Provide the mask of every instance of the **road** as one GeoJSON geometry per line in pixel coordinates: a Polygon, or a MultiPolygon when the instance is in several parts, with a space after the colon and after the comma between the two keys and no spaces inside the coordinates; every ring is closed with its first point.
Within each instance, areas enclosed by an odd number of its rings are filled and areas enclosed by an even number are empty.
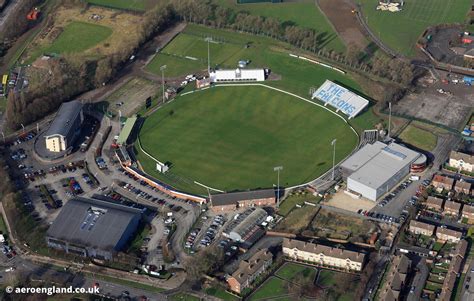
{"type": "Polygon", "coordinates": [[[474,300],[474,273],[470,271],[474,270],[474,260],[471,260],[463,285],[461,299],[461,301],[470,301],[474,300]],[[469,285],[469,286],[466,290],[467,285],[469,285]]]}

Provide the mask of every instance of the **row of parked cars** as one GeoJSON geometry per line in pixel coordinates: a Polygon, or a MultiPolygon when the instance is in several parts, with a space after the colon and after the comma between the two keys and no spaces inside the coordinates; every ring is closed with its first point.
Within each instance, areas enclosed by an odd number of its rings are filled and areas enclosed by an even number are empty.
{"type": "Polygon", "coordinates": [[[212,224],[209,226],[206,232],[200,242],[201,247],[202,246],[209,246],[215,238],[218,233],[219,229],[225,222],[225,218],[221,215],[217,215],[213,220],[212,224]]]}
{"type": "Polygon", "coordinates": [[[400,184],[394,191],[390,193],[380,202],[378,204],[379,207],[383,207],[387,204],[399,193],[403,190],[407,188],[412,182],[412,180],[411,179],[407,179],[407,180],[400,184]]]}
{"type": "Polygon", "coordinates": [[[30,141],[32,139],[36,136],[36,132],[32,131],[33,132],[30,132],[20,136],[17,140],[13,141],[11,145],[18,145],[24,142],[30,141]]]}
{"type": "Polygon", "coordinates": [[[362,215],[365,216],[374,218],[389,223],[399,223],[400,221],[400,219],[395,217],[379,213],[373,212],[366,210],[359,209],[357,213],[362,215]]]}

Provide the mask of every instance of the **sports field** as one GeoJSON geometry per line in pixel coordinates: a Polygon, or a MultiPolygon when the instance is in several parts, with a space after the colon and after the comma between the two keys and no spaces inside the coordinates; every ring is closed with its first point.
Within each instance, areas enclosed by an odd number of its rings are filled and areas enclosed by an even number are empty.
{"type": "Polygon", "coordinates": [[[222,30],[218,30],[190,24],[186,27],[185,31],[170,42],[147,66],[147,70],[161,76],[160,66],[166,63],[165,77],[172,77],[200,71],[204,72],[207,68],[207,45],[206,38],[211,37],[213,41],[210,45],[211,67],[230,68],[236,68],[239,60],[245,59],[250,61],[249,68],[258,68],[265,67],[270,68],[273,74],[280,76],[280,80],[266,82],[270,85],[296,93],[302,96],[308,96],[310,87],[318,87],[327,79],[339,82],[346,86],[355,90],[360,90],[359,85],[350,77],[320,66],[290,57],[287,53],[292,51],[286,49],[289,45],[270,38],[222,30]]]}
{"type": "Polygon", "coordinates": [[[64,53],[81,52],[90,48],[109,37],[112,33],[111,29],[107,27],[83,22],[70,22],[64,29],[58,37],[54,41],[51,46],[46,49],[45,52],[60,53],[64,53]]]}
{"type": "Polygon", "coordinates": [[[168,104],[146,119],[140,134],[140,140],[144,150],[150,153],[162,162],[171,162],[171,169],[165,176],[155,171],[155,162],[139,151],[138,158],[147,172],[177,187],[190,192],[203,193],[203,189],[192,182],[196,181],[220,190],[229,191],[272,187],[276,182],[276,174],[273,170],[274,166],[284,165],[280,177],[280,184],[287,187],[304,183],[317,177],[332,167],[332,148],[330,143],[334,138],[338,139],[338,148],[336,154],[336,161],[340,161],[352,151],[358,142],[357,136],[344,121],[329,111],[289,95],[263,87],[216,87],[184,96],[168,104]]]}
{"type": "Polygon", "coordinates": [[[380,0],[356,0],[362,5],[362,9],[368,23],[373,32],[377,36],[390,47],[396,51],[408,56],[413,56],[415,53],[415,45],[417,40],[427,27],[438,24],[455,23],[464,23],[468,12],[472,4],[472,0],[415,0],[405,1],[402,11],[394,13],[375,10],[380,0]]]}
{"type": "Polygon", "coordinates": [[[112,8],[129,10],[136,11],[144,11],[146,7],[146,0],[87,0],[87,2],[91,4],[96,5],[112,8]]]}
{"type": "Polygon", "coordinates": [[[231,8],[237,11],[244,11],[253,15],[257,15],[265,17],[271,17],[287,23],[316,30],[326,42],[325,48],[339,52],[345,52],[345,46],[335,31],[326,17],[317,6],[313,0],[287,1],[280,3],[261,3],[239,4],[234,0],[214,0],[215,3],[221,6],[231,8]]]}

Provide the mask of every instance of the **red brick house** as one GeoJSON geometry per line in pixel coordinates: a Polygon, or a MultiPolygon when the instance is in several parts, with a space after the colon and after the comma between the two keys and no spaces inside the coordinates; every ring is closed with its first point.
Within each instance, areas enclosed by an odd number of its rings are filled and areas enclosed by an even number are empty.
{"type": "Polygon", "coordinates": [[[266,271],[273,261],[273,254],[266,249],[259,251],[253,255],[250,259],[245,261],[241,261],[238,268],[232,275],[228,276],[226,280],[231,290],[239,294],[246,288],[250,286],[256,278],[266,271]]]}
{"type": "Polygon", "coordinates": [[[451,190],[453,187],[454,183],[454,179],[440,175],[435,175],[432,181],[432,185],[437,189],[451,190]]]}
{"type": "Polygon", "coordinates": [[[234,210],[238,208],[246,207],[265,206],[274,206],[276,202],[276,191],[273,189],[268,189],[264,190],[260,190],[240,192],[224,193],[219,194],[211,195],[211,206],[213,211],[216,212],[230,211],[234,210]]]}

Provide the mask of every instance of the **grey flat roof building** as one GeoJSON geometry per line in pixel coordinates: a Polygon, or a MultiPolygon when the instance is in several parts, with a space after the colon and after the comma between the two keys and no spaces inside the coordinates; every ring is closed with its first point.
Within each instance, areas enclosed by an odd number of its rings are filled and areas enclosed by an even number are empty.
{"type": "Polygon", "coordinates": [[[78,253],[83,256],[102,257],[106,259],[110,259],[114,252],[121,250],[135,232],[141,218],[142,210],[122,205],[101,200],[81,198],[76,198],[68,201],[62,209],[56,219],[47,231],[47,242],[50,247],[62,249],[67,252],[78,253]]]}
{"type": "Polygon", "coordinates": [[[369,199],[374,201],[382,195],[390,190],[406,176],[410,171],[410,167],[413,162],[421,156],[421,154],[401,145],[394,143],[386,144],[378,141],[373,144],[367,144],[356,153],[341,164],[340,168],[347,177],[347,186],[350,191],[355,192],[369,199]]]}

